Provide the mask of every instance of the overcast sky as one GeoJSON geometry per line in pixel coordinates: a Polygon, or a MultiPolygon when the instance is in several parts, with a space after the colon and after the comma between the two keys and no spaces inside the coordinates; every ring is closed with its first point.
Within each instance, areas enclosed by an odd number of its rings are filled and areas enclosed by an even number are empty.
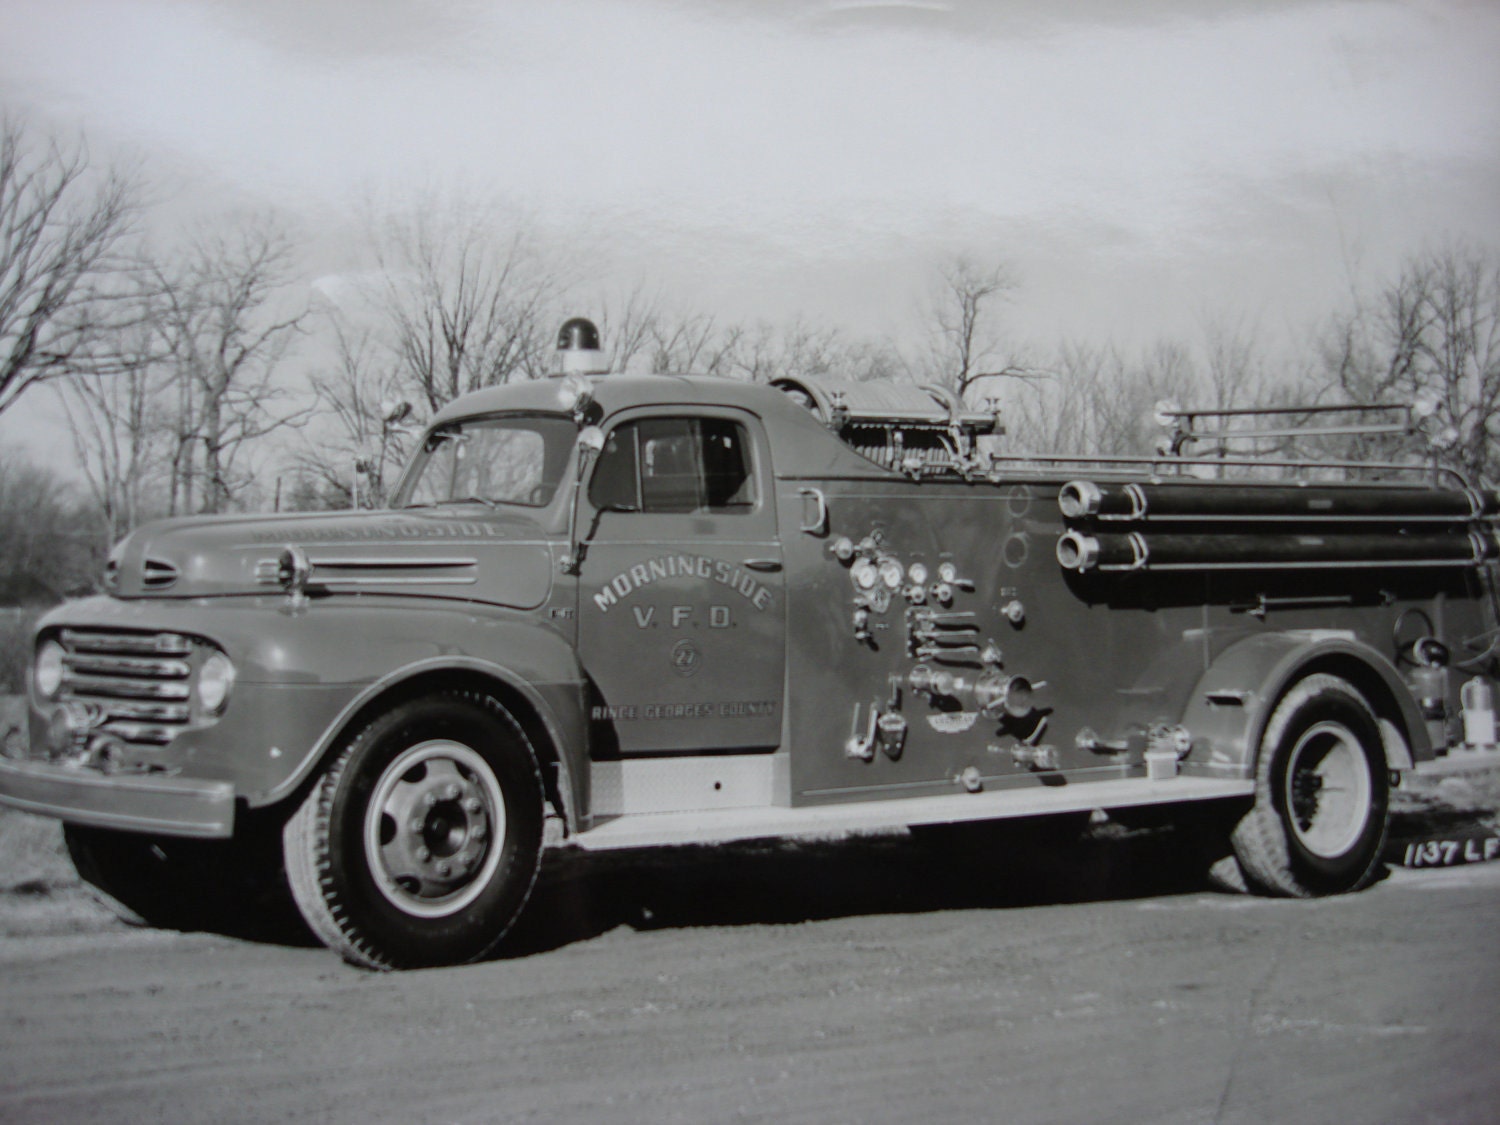
{"type": "MultiPolygon", "coordinates": [[[[6,0],[0,7],[0,99],[52,128],[83,129],[95,153],[133,153],[158,180],[164,209],[275,205],[304,218],[335,271],[337,233],[356,198],[454,185],[499,199],[597,249],[601,277],[643,279],[724,320],[805,317],[865,334],[884,330],[922,293],[934,263],[955,252],[1015,265],[1022,287],[1007,317],[1014,334],[1044,344],[1075,337],[1133,342],[1192,331],[1208,316],[1242,317],[1272,333],[1293,332],[1345,295],[1349,275],[1383,276],[1404,253],[1444,240],[1500,242],[1500,3],[1453,0],[1334,2],[939,0],[519,0],[6,0]]],[[[9,419],[0,440],[19,440],[9,419]]]]}

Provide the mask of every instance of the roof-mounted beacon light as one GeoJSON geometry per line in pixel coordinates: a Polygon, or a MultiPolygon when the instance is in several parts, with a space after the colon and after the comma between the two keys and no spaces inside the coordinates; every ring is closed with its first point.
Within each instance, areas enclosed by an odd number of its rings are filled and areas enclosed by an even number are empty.
{"type": "Polygon", "coordinates": [[[576,423],[582,426],[594,396],[594,388],[587,375],[604,373],[608,368],[600,348],[598,330],[587,318],[575,317],[564,322],[559,331],[554,376],[559,377],[558,397],[561,407],[571,413],[576,423]]]}
{"type": "Polygon", "coordinates": [[[599,332],[594,324],[585,317],[573,317],[564,322],[558,331],[556,375],[578,374],[582,375],[607,373],[608,364],[601,349],[599,332]]]}

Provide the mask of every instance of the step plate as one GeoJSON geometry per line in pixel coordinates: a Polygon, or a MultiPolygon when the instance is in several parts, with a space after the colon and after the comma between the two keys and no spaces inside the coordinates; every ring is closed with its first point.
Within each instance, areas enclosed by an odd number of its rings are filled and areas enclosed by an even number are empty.
{"type": "Polygon", "coordinates": [[[1254,781],[1181,776],[1157,781],[1135,778],[1026,789],[793,808],[765,806],[711,811],[641,813],[610,818],[572,839],[572,845],[589,851],[668,845],[702,844],[771,837],[816,836],[899,828],[917,824],[965,822],[1108,808],[1254,796],[1254,781]]]}

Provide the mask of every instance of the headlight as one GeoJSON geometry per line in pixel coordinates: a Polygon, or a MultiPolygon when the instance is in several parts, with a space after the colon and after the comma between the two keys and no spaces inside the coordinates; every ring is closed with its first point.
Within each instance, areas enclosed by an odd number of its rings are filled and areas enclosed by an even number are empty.
{"type": "Polygon", "coordinates": [[[49,701],[55,698],[62,684],[66,651],[61,644],[53,640],[48,640],[37,650],[33,671],[33,680],[36,691],[41,698],[49,701]]]}
{"type": "Polygon", "coordinates": [[[200,667],[196,683],[196,690],[198,701],[203,710],[210,714],[219,714],[225,705],[236,678],[236,671],[230,659],[221,652],[214,652],[208,656],[200,667]]]}

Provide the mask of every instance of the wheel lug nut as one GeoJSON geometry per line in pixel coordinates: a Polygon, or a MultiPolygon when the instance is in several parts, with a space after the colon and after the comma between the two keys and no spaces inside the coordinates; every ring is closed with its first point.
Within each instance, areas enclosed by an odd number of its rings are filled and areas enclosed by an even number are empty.
{"type": "Polygon", "coordinates": [[[483,806],[477,797],[469,797],[464,801],[463,806],[465,810],[472,814],[480,812],[483,806]]]}
{"type": "Polygon", "coordinates": [[[445,790],[445,795],[448,799],[452,800],[456,799],[460,796],[461,790],[460,786],[456,783],[450,783],[445,790]]]}
{"type": "Polygon", "coordinates": [[[484,839],[487,833],[487,829],[483,823],[473,825],[469,832],[470,838],[476,841],[484,839]]]}
{"type": "Polygon", "coordinates": [[[419,834],[423,831],[424,825],[423,819],[419,817],[413,817],[409,823],[409,829],[414,834],[419,834]]]}
{"type": "Polygon", "coordinates": [[[423,797],[423,804],[429,809],[436,805],[438,798],[434,792],[428,790],[423,797]]]}
{"type": "Polygon", "coordinates": [[[420,861],[425,862],[429,861],[431,858],[431,852],[427,847],[418,848],[417,855],[420,861]]]}

